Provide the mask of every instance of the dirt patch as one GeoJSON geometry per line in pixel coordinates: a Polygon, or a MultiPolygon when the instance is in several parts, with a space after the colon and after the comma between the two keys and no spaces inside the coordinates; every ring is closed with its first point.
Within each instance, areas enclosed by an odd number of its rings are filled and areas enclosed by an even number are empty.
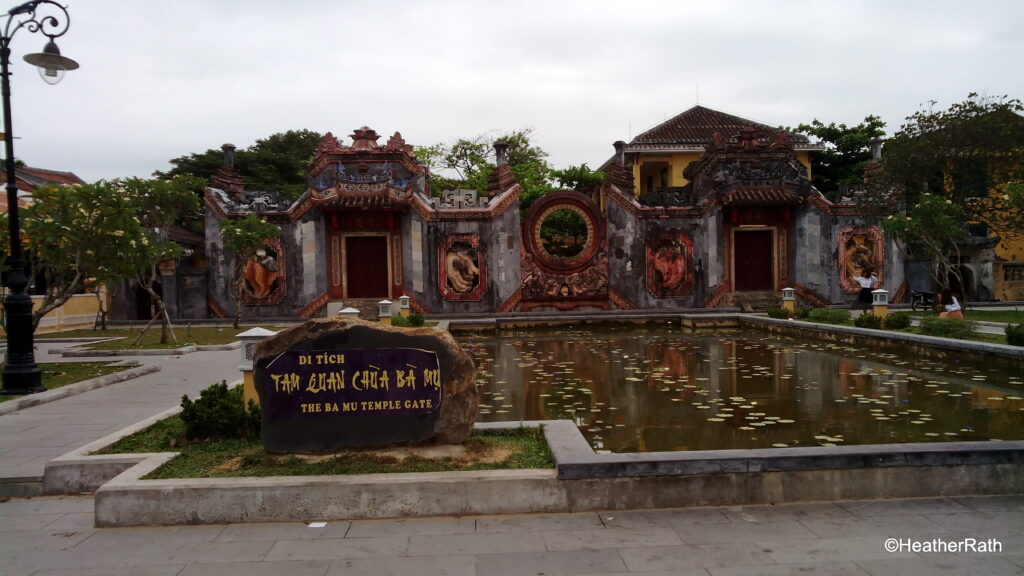
{"type": "Polygon", "coordinates": [[[231,472],[237,470],[241,467],[242,457],[235,457],[215,466],[211,470],[211,472],[222,473],[231,472]]]}
{"type": "MultiPolygon", "coordinates": [[[[362,456],[371,459],[388,459],[397,462],[402,462],[410,458],[416,458],[428,460],[450,460],[460,464],[470,465],[476,463],[495,463],[503,461],[513,454],[513,450],[503,446],[492,447],[488,446],[475,448],[468,451],[465,445],[441,445],[435,446],[404,447],[355,451],[343,451],[327,454],[292,454],[287,458],[297,458],[307,463],[317,463],[329,461],[341,455],[362,456]]],[[[237,458],[233,460],[237,466],[241,459],[237,458]]],[[[227,466],[231,462],[221,465],[227,466]]]]}

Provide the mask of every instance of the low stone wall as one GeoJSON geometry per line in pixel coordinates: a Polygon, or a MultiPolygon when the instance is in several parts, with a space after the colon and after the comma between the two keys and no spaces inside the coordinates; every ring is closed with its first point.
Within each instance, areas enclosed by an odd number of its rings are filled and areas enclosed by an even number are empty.
{"type": "MultiPolygon", "coordinates": [[[[896,498],[1017,493],[1024,492],[1024,442],[991,442],[829,447],[636,454],[595,454],[571,421],[524,422],[545,426],[545,434],[556,461],[556,469],[300,477],[158,480],[140,479],[164,462],[169,454],[153,455],[98,488],[95,499],[96,526],[122,526],[287,521],[313,521],[443,515],[567,512],[666,507],[738,505],[873,498],[896,498]]],[[[519,423],[492,423],[477,425],[483,429],[508,428],[519,423]]]]}
{"type": "Polygon", "coordinates": [[[875,349],[909,351],[915,355],[932,358],[966,358],[1009,366],[1024,366],[1024,347],[969,341],[865,328],[814,323],[809,321],[774,319],[761,317],[737,315],[739,327],[754,328],[776,334],[797,335],[831,343],[868,347],[875,349]]]}

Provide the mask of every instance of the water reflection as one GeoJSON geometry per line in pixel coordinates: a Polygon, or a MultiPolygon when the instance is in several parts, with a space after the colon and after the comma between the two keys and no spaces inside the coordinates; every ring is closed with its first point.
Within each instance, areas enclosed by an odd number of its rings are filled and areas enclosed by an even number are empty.
{"type": "Polygon", "coordinates": [[[500,336],[476,335],[459,337],[477,363],[481,399],[480,421],[511,421],[535,419],[572,419],[595,449],[628,452],[963,440],[1024,439],[1024,388],[1019,367],[1007,371],[958,363],[952,365],[911,357],[743,331],[688,334],[670,326],[663,329],[613,327],[582,331],[533,331],[500,336]]]}

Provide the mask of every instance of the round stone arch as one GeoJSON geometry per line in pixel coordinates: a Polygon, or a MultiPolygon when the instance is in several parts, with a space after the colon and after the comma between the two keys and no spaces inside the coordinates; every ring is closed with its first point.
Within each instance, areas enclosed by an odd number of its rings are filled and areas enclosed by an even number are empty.
{"type": "Polygon", "coordinates": [[[587,195],[573,191],[560,191],[547,194],[538,199],[530,208],[525,217],[523,235],[526,250],[541,269],[551,273],[568,274],[582,271],[591,266],[596,255],[603,250],[606,238],[606,224],[598,207],[587,195]],[[541,230],[545,220],[559,210],[566,210],[581,217],[586,228],[586,238],[578,253],[567,256],[553,254],[546,249],[541,234],[541,230]]]}

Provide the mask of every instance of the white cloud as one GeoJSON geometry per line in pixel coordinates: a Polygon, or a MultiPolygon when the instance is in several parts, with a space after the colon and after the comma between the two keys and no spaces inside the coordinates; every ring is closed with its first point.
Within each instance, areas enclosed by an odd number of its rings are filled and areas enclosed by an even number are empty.
{"type": "Polygon", "coordinates": [[[231,143],[242,147],[278,131],[307,128],[346,137],[353,128],[366,124],[386,135],[400,130],[410,143],[426,144],[529,126],[556,166],[585,162],[594,167],[611,155],[613,140],[626,139],[696,103],[701,104],[775,125],[794,125],[814,119],[855,124],[869,114],[881,115],[893,133],[905,117],[933,98],[945,107],[973,91],[1024,97],[1024,76],[1016,72],[1024,60],[1024,42],[1017,28],[1024,19],[1024,4],[1007,0],[963,3],[912,1],[544,2],[528,0],[513,3],[396,1],[386,3],[319,1],[136,2],[68,0],[72,29],[58,41],[63,52],[83,65],[55,87],[43,84],[20,56],[41,49],[45,38],[22,31],[14,40],[13,113],[17,156],[31,165],[75,172],[87,180],[153,173],[174,157],[231,143]]]}

